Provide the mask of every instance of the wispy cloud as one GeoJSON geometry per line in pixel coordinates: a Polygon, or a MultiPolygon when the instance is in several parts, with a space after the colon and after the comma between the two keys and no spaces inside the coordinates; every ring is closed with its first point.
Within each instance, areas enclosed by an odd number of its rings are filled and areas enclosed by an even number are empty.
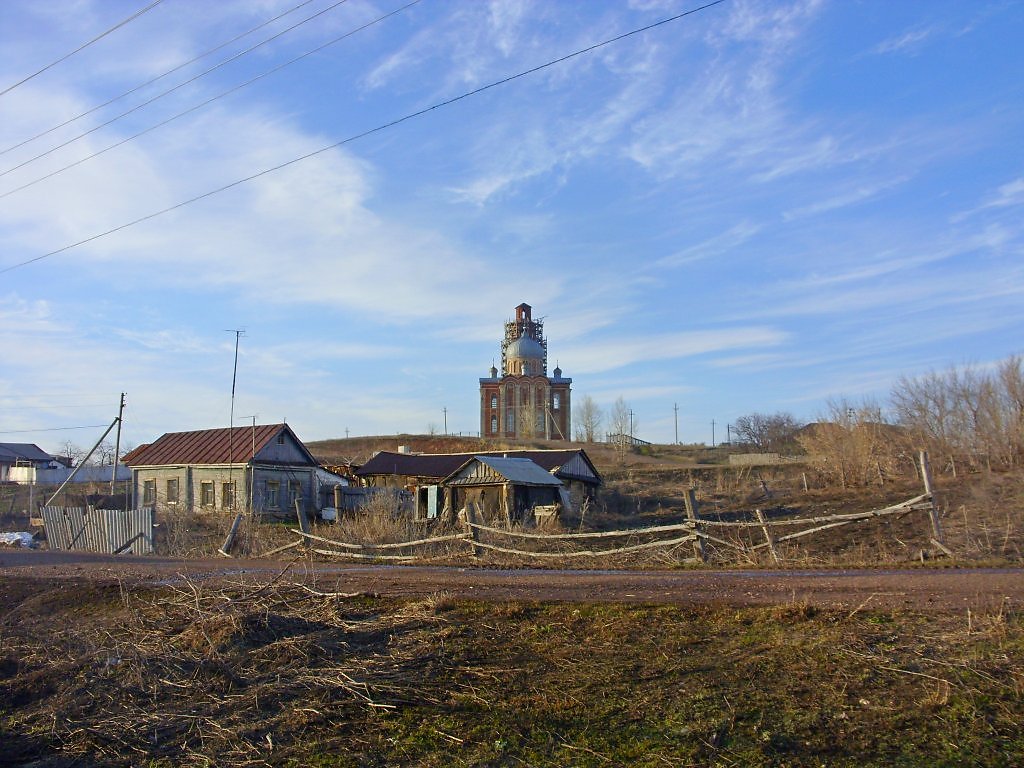
{"type": "Polygon", "coordinates": [[[915,52],[919,50],[928,39],[934,36],[937,31],[936,26],[924,26],[915,28],[895,36],[886,39],[877,44],[871,51],[876,54],[883,54],[915,52]]]}
{"type": "Polygon", "coordinates": [[[754,326],[710,331],[692,331],[669,334],[651,334],[638,338],[624,338],[606,337],[593,341],[585,346],[570,345],[563,357],[566,370],[584,373],[593,373],[613,370],[639,363],[684,358],[731,349],[772,346],[783,343],[787,338],[787,333],[768,326],[754,326]]]}

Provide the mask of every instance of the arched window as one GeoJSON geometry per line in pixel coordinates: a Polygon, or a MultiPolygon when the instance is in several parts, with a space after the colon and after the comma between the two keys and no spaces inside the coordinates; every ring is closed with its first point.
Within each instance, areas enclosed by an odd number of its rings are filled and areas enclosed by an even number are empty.
{"type": "Polygon", "coordinates": [[[491,409],[497,409],[498,405],[498,397],[496,394],[492,394],[490,404],[491,409]]]}
{"type": "Polygon", "coordinates": [[[492,434],[497,433],[498,427],[498,417],[492,414],[490,422],[490,430],[492,434]]]}
{"type": "Polygon", "coordinates": [[[560,393],[553,393],[553,410],[560,410],[560,393]]]}

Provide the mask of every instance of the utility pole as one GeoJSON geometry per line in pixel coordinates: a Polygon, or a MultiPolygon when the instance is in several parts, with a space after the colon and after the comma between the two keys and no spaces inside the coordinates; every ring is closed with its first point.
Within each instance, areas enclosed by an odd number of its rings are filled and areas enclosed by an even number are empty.
{"type": "Polygon", "coordinates": [[[675,430],[675,444],[677,445],[679,444],[678,431],[678,404],[674,403],[675,430]]]}
{"type": "Polygon", "coordinates": [[[115,445],[115,450],[113,460],[112,476],[110,486],[110,495],[113,497],[119,461],[120,440],[121,434],[121,427],[123,419],[123,411],[125,407],[125,393],[122,392],[120,397],[119,414],[117,418],[117,427],[115,445]]]}
{"type": "Polygon", "coordinates": [[[731,437],[731,424],[727,424],[727,442],[731,443],[732,442],[731,437]]]}
{"type": "Polygon", "coordinates": [[[345,429],[346,439],[350,438],[349,437],[349,428],[346,427],[345,429]]]}
{"type": "Polygon", "coordinates": [[[712,446],[710,447],[714,448],[715,446],[715,420],[711,420],[712,436],[712,446]]]}
{"type": "Polygon", "coordinates": [[[234,508],[236,495],[233,482],[233,466],[234,462],[233,441],[234,436],[233,425],[237,372],[237,367],[240,336],[244,334],[244,330],[239,329],[227,330],[235,334],[235,341],[233,371],[229,423],[229,454],[228,458],[229,476],[229,485],[232,489],[232,508],[234,508]]]}
{"type": "Polygon", "coordinates": [[[446,437],[448,433],[447,430],[447,409],[448,408],[444,407],[442,409],[444,417],[444,434],[446,437]]]}

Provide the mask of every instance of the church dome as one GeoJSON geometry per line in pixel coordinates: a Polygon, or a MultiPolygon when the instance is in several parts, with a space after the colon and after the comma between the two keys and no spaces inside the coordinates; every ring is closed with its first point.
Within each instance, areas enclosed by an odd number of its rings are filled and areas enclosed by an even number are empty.
{"type": "Polygon", "coordinates": [[[506,349],[506,373],[512,375],[539,375],[543,371],[545,356],[545,351],[542,345],[536,340],[527,336],[521,336],[510,343],[506,349]]]}
{"type": "Polygon", "coordinates": [[[543,360],[545,355],[545,351],[539,342],[532,338],[523,336],[510,343],[506,350],[506,356],[508,359],[531,360],[543,360]]]}

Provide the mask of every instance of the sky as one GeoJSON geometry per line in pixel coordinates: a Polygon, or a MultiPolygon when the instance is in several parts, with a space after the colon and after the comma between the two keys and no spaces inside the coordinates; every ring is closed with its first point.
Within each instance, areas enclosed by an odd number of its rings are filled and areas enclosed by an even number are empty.
{"type": "Polygon", "coordinates": [[[506,81],[599,43],[700,7],[700,0],[420,0],[308,0],[164,0],[103,36],[149,3],[145,0],[6,0],[0,4],[0,280],[0,442],[33,442],[52,452],[97,440],[126,392],[122,443],[143,444],[169,432],[286,420],[304,441],[359,435],[479,431],[479,380],[499,358],[503,324],[524,301],[545,321],[551,368],[560,364],[577,400],[588,395],[608,409],[619,396],[633,409],[637,437],[664,443],[724,440],[730,422],[747,413],[786,411],[812,421],[836,398],[885,400],[895,380],[957,365],[991,365],[1024,347],[1024,3],[954,0],[728,0],[506,81]],[[241,330],[233,418],[234,330],[241,330]]]}

